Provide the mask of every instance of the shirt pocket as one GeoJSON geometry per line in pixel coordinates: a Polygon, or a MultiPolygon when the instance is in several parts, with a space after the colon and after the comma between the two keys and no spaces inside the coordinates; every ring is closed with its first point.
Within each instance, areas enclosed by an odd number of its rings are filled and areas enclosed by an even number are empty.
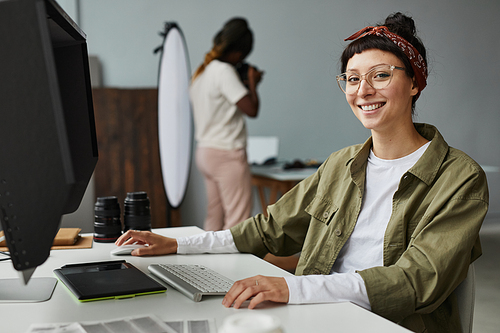
{"type": "Polygon", "coordinates": [[[315,219],[328,225],[339,208],[328,199],[316,195],[313,199],[305,209],[305,211],[315,219]]]}

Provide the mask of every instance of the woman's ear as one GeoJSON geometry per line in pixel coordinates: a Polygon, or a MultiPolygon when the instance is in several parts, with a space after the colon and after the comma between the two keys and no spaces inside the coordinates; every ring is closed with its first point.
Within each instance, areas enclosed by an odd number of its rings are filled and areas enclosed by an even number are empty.
{"type": "Polygon", "coordinates": [[[412,79],[412,85],[411,96],[413,96],[417,95],[419,91],[418,84],[416,80],[416,79],[415,75],[412,79]]]}

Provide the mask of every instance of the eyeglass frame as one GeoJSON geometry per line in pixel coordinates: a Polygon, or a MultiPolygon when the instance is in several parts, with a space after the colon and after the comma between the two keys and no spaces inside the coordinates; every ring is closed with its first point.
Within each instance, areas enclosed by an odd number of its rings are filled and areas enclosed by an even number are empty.
{"type": "MultiPolygon", "coordinates": [[[[403,67],[402,67],[391,65],[378,65],[373,68],[364,74],[360,74],[352,73],[356,75],[360,78],[360,79],[358,83],[356,91],[355,91],[351,93],[347,93],[342,87],[340,82],[342,76],[346,77],[347,72],[342,73],[336,76],[336,78],[338,85],[342,92],[343,92],[347,95],[351,95],[357,93],[361,84],[361,81],[364,80],[374,89],[376,89],[366,78],[366,76],[374,71],[378,68],[384,66],[389,66],[389,67],[391,71],[391,76],[388,83],[387,82],[387,86],[391,83],[393,75],[393,71],[394,69],[403,70],[407,70],[403,67]]],[[[347,82],[347,80],[348,79],[343,80],[347,82]]],[[[377,88],[380,89],[384,89],[382,88],[377,88]]]]}

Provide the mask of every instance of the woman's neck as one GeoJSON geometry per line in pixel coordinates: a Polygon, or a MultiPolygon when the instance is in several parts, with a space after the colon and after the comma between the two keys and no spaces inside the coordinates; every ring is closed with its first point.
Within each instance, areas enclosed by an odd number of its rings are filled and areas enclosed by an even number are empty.
{"type": "Polygon", "coordinates": [[[391,131],[390,133],[383,133],[372,131],[372,138],[373,142],[372,151],[378,158],[391,160],[401,158],[410,154],[417,150],[429,141],[421,136],[416,130],[412,122],[411,128],[401,128],[398,130],[391,131]]]}

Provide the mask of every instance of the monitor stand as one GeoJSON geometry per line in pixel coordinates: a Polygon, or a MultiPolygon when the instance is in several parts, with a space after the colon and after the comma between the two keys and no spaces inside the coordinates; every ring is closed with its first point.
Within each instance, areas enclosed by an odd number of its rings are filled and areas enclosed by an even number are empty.
{"type": "Polygon", "coordinates": [[[42,302],[50,299],[57,283],[57,279],[52,277],[40,277],[36,278],[31,278],[26,286],[21,279],[16,278],[8,279],[0,279],[0,303],[8,303],[23,302],[27,303],[34,302],[42,302]]]}

